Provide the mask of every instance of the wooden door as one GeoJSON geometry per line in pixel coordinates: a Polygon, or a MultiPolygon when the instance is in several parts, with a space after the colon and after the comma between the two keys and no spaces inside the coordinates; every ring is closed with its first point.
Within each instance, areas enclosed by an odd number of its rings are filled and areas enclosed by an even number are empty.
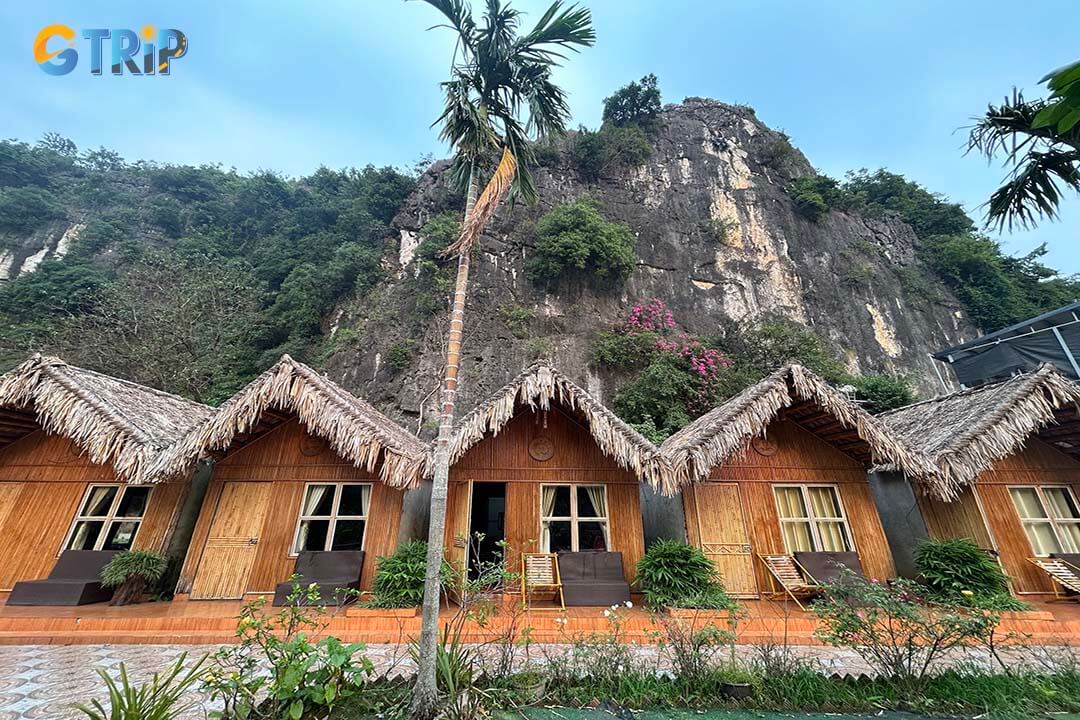
{"type": "Polygon", "coordinates": [[[691,520],[697,523],[700,546],[705,554],[713,563],[720,574],[727,591],[734,596],[751,597],[758,595],[753,565],[753,554],[744,522],[738,485],[733,483],[705,483],[694,486],[696,517],[691,520]]]}
{"type": "Polygon", "coordinates": [[[448,496],[446,518],[446,532],[444,536],[445,552],[447,560],[459,576],[463,574],[467,568],[470,525],[471,516],[472,480],[461,482],[455,482],[450,484],[448,496]]]}
{"type": "Polygon", "coordinates": [[[257,545],[269,499],[271,483],[257,482],[226,482],[222,490],[199,566],[191,590],[191,599],[240,599],[245,591],[256,555],[257,545]]]}

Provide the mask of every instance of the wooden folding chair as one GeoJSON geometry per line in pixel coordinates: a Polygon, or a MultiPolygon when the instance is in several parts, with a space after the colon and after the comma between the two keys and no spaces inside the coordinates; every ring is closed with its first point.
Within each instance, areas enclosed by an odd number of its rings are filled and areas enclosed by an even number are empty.
{"type": "Polygon", "coordinates": [[[1057,558],[1028,558],[1028,561],[1045,572],[1051,579],[1055,595],[1054,601],[1070,600],[1075,601],[1080,601],[1080,569],[1064,560],[1057,558]],[[1060,591],[1059,586],[1078,594],[1069,595],[1060,591]]]}
{"type": "Polygon", "coordinates": [[[561,609],[565,610],[565,603],[557,556],[553,553],[522,553],[521,579],[522,599],[523,606],[528,607],[530,591],[540,590],[545,591],[553,591],[557,594],[561,609]]]}
{"type": "Polygon", "coordinates": [[[770,574],[773,591],[770,595],[774,598],[789,595],[799,608],[805,612],[805,608],[801,601],[811,599],[823,593],[823,587],[790,555],[759,555],[758,557],[770,574]],[[778,592],[777,585],[783,589],[778,592]]]}

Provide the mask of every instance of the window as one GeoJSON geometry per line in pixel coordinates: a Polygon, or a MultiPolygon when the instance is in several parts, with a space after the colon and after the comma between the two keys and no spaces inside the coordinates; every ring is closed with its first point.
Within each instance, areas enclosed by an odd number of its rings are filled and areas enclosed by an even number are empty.
{"type": "Polygon", "coordinates": [[[304,551],[363,550],[366,523],[370,502],[372,485],[355,483],[311,483],[306,486],[299,517],[293,550],[294,554],[304,551]]]}
{"type": "Polygon", "coordinates": [[[853,550],[853,543],[836,487],[827,485],[792,485],[774,487],[784,544],[789,553],[804,551],[844,552],[853,550]]]}
{"type": "Polygon", "coordinates": [[[541,490],[541,552],[588,551],[592,550],[605,551],[610,547],[606,490],[604,485],[542,485],[541,490]]]}
{"type": "Polygon", "coordinates": [[[1069,488],[1064,486],[1028,486],[1008,488],[1035,556],[1045,556],[1055,553],[1080,553],[1080,513],[1074,496],[1069,488]]]}
{"type": "Polygon", "coordinates": [[[143,518],[151,490],[150,486],[90,485],[87,490],[78,513],[69,532],[63,549],[78,550],[130,550],[143,518]]]}

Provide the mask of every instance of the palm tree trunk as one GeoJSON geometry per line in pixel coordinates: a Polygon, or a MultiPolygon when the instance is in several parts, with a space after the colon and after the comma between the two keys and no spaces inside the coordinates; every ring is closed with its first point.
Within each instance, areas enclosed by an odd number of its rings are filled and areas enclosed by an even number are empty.
{"type": "MultiPolygon", "coordinates": [[[[439,627],[440,576],[444,547],[449,468],[449,446],[452,433],[465,308],[471,252],[468,247],[458,254],[457,275],[451,313],[445,372],[440,401],[440,423],[434,458],[433,486],[431,499],[421,633],[419,642],[418,669],[410,715],[415,720],[429,720],[435,715],[438,705],[438,694],[436,674],[436,656],[439,627]]],[[[476,168],[474,163],[470,169],[465,215],[466,221],[477,200],[476,168]]]]}

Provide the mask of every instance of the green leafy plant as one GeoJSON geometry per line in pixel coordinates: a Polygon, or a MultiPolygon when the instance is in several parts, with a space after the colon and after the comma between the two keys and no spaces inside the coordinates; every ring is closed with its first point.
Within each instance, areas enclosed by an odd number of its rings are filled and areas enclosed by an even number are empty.
{"type": "Polygon", "coordinates": [[[851,383],[856,388],[857,398],[868,413],[875,414],[905,406],[915,401],[915,395],[909,379],[901,376],[881,375],[870,374],[857,376],[852,379],[851,383]]]}
{"type": "Polygon", "coordinates": [[[223,720],[254,718],[299,720],[303,718],[328,717],[338,703],[361,694],[374,672],[374,665],[362,652],[366,646],[358,643],[346,644],[331,636],[314,639],[325,627],[325,611],[316,585],[301,588],[294,576],[292,590],[281,613],[264,611],[265,598],[246,604],[241,610],[236,636],[239,642],[221,648],[213,657],[214,663],[203,679],[203,688],[213,699],[221,702],[225,709],[211,713],[211,717],[223,720]],[[262,668],[269,668],[269,674],[263,673],[262,668]]]}
{"type": "Polygon", "coordinates": [[[655,135],[659,129],[661,110],[661,95],[656,76],[650,73],[637,82],[631,82],[603,100],[603,121],[618,127],[634,125],[649,135],[655,135]]]}
{"type": "Polygon", "coordinates": [[[162,553],[144,550],[132,550],[117,554],[105,565],[101,572],[102,584],[106,587],[116,588],[111,601],[112,605],[125,605],[137,601],[146,590],[162,579],[168,567],[168,558],[162,553]]]}
{"type": "MultiPolygon", "coordinates": [[[[419,606],[423,599],[427,546],[427,542],[415,540],[400,544],[393,555],[378,558],[372,589],[372,597],[364,601],[364,606],[376,608],[406,608],[419,606]]],[[[448,586],[454,581],[454,571],[445,560],[442,569],[443,586],[448,586]]]]}
{"type": "Polygon", "coordinates": [[[998,563],[972,540],[965,538],[944,539],[926,539],[919,543],[915,550],[914,556],[919,581],[936,597],[964,604],[971,600],[984,602],[990,600],[1000,601],[998,609],[1023,610],[1027,605],[1011,597],[1006,576],[998,563]]]}
{"type": "Polygon", "coordinates": [[[112,678],[105,670],[98,668],[96,672],[106,685],[108,692],[108,711],[101,701],[95,699],[88,705],[77,704],[77,708],[91,720],[174,720],[197,705],[189,694],[195,684],[202,678],[204,671],[205,655],[184,671],[187,654],[183,653],[161,674],[155,673],[149,682],[137,687],[131,684],[125,663],[119,663],[119,680],[112,678]]]}
{"type": "Polygon", "coordinates": [[[677,605],[680,600],[700,595],[714,589],[719,581],[715,568],[699,548],[680,541],[662,539],[654,542],[646,551],[636,568],[636,583],[644,594],[646,605],[655,608],[677,605]]]}
{"type": "Polygon", "coordinates": [[[635,125],[619,126],[605,125],[598,131],[591,131],[584,128],[580,129],[570,149],[571,161],[586,180],[593,181],[599,180],[604,174],[611,171],[640,166],[652,155],[653,148],[645,132],[635,125]]]}
{"type": "Polygon", "coordinates": [[[536,312],[531,308],[515,304],[508,304],[499,306],[498,313],[501,319],[511,331],[514,336],[520,339],[528,336],[529,326],[536,317],[536,312]]]}
{"type": "Polygon", "coordinates": [[[388,348],[386,358],[386,366],[394,373],[398,373],[408,369],[414,359],[416,352],[416,342],[411,340],[406,340],[394,343],[388,348]]]}
{"type": "Polygon", "coordinates": [[[550,285],[572,274],[583,273],[586,280],[592,282],[619,283],[633,271],[635,263],[635,237],[627,225],[607,221],[601,213],[599,203],[593,199],[581,199],[557,206],[542,217],[536,225],[536,242],[528,266],[529,277],[537,284],[550,285]]]}

